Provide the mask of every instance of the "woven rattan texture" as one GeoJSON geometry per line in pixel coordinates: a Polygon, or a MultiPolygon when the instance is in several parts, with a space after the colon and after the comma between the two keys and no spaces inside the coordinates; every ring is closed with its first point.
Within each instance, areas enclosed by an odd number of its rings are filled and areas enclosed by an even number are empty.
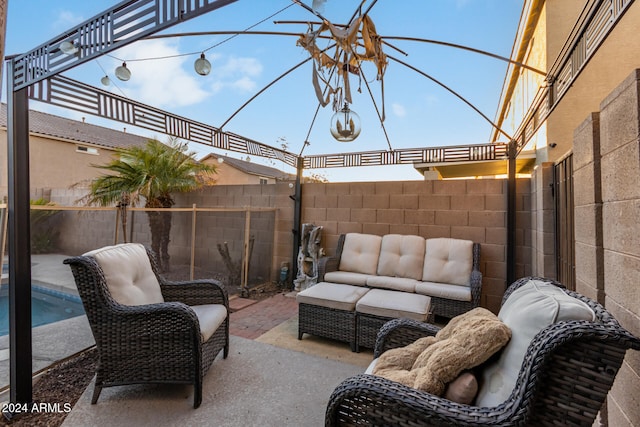
{"type": "Polygon", "coordinates": [[[160,275],[154,254],[147,247],[147,252],[154,272],[160,284],[165,303],[139,306],[127,306],[117,303],[109,293],[103,271],[93,257],[82,256],[70,258],[64,261],[72,270],[96,344],[99,355],[99,361],[93,398],[93,403],[97,402],[101,389],[110,386],[146,383],[185,383],[194,385],[194,407],[200,406],[202,395],[202,378],[218,354],[222,349],[226,359],[229,349],[229,316],[228,295],[219,282],[212,280],[201,280],[186,282],[170,282],[160,275]],[[190,305],[223,304],[227,309],[227,318],[208,341],[202,342],[198,320],[190,305]]]}
{"type": "MultiPolygon", "coordinates": [[[[489,408],[458,404],[376,376],[364,374],[346,379],[334,391],[327,406],[325,426],[343,425],[446,426],[543,426],[552,425],[575,426],[591,426],[612,385],[627,349],[640,350],[640,340],[623,328],[604,307],[584,296],[564,290],[569,294],[586,302],[594,311],[597,318],[595,322],[579,321],[558,322],[542,330],[530,343],[516,385],[509,398],[497,407],[489,408]]],[[[435,335],[438,329],[432,325],[405,319],[396,319],[385,324],[379,333],[373,357],[377,357],[387,349],[407,345],[421,336],[435,335]]],[[[505,301],[513,291],[527,282],[531,278],[524,278],[515,282],[506,293],[505,301]]],[[[557,285],[553,280],[541,279],[557,285]]]]}

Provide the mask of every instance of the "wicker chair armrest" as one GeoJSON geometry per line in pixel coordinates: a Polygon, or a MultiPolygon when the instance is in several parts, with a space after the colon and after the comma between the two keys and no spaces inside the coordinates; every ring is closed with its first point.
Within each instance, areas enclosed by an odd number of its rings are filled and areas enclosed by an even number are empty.
{"type": "Polygon", "coordinates": [[[397,318],[385,323],[378,332],[374,352],[374,358],[378,357],[385,351],[391,349],[405,346],[415,341],[420,338],[428,336],[435,336],[440,329],[439,327],[431,324],[405,318],[397,318]]]}
{"type": "Polygon", "coordinates": [[[105,307],[101,314],[101,320],[99,324],[104,326],[105,331],[94,331],[98,345],[101,337],[111,340],[115,337],[122,337],[122,341],[130,341],[131,337],[143,337],[150,342],[162,342],[166,338],[161,338],[157,340],[152,339],[153,336],[165,337],[171,332],[174,341],[183,340],[200,342],[200,330],[198,318],[193,310],[186,304],[179,302],[165,302],[154,304],[129,306],[116,303],[105,307]]]}
{"type": "Polygon", "coordinates": [[[211,279],[201,279],[190,281],[170,281],[163,278],[160,281],[161,291],[166,301],[172,301],[181,302],[190,306],[196,305],[213,304],[224,304],[228,309],[228,294],[225,288],[219,281],[211,279]]]}
{"type": "Polygon", "coordinates": [[[323,257],[318,260],[318,282],[324,281],[324,277],[327,272],[336,271],[338,270],[339,260],[337,257],[323,257]]]}
{"type": "Polygon", "coordinates": [[[470,286],[472,301],[474,307],[479,307],[480,303],[482,288],[482,274],[479,270],[475,269],[471,271],[470,282],[470,286]]]}
{"type": "Polygon", "coordinates": [[[361,374],[346,379],[332,392],[325,415],[325,426],[350,425],[410,425],[433,426],[453,426],[510,425],[510,415],[505,407],[483,408],[459,404],[437,396],[373,375],[361,374]]]}

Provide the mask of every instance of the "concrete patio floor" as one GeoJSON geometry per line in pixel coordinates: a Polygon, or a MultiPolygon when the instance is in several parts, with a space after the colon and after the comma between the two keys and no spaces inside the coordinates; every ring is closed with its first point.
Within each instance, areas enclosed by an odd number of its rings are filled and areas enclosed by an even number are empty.
{"type": "MultiPolygon", "coordinates": [[[[90,405],[93,380],[64,422],[63,426],[110,425],[221,425],[228,426],[271,425],[276,426],[323,425],[325,408],[332,390],[345,378],[363,372],[372,359],[372,352],[368,349],[358,353],[351,352],[348,344],[305,334],[302,340],[297,340],[297,306],[294,292],[277,294],[258,302],[233,296],[230,300],[231,315],[230,320],[231,348],[228,359],[218,358],[206,376],[203,387],[203,403],[197,410],[192,409],[192,387],[177,385],[111,387],[103,390],[97,405],[90,405]]],[[[78,317],[33,329],[33,369],[35,373],[55,362],[95,344],[86,317],[78,317]]],[[[50,284],[55,289],[75,293],[71,271],[61,263],[65,256],[34,257],[33,280],[50,284]]],[[[9,382],[9,349],[8,336],[0,337],[0,387],[9,382]]],[[[0,392],[0,402],[7,402],[10,398],[7,390],[0,392]]]]}

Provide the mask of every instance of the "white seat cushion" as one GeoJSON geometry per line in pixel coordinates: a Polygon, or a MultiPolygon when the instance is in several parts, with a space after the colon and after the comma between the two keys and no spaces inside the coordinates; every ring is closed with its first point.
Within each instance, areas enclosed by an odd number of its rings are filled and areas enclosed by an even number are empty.
{"type": "Polygon", "coordinates": [[[113,246],[108,246],[85,253],[84,256],[92,256],[100,266],[103,271],[109,291],[114,300],[123,305],[144,305],[164,302],[159,283],[152,269],[146,250],[142,244],[134,243],[126,243],[113,246]]]}
{"type": "Polygon", "coordinates": [[[472,299],[471,291],[470,287],[451,284],[428,282],[417,282],[415,288],[415,292],[420,294],[425,295],[459,301],[465,301],[470,302],[472,299]]]}
{"type": "Polygon", "coordinates": [[[367,280],[375,276],[367,274],[357,273],[345,271],[333,271],[326,273],[325,272],[324,281],[329,282],[336,283],[340,283],[358,286],[366,286],[367,280]]]}
{"type": "Polygon", "coordinates": [[[345,237],[342,253],[340,260],[339,270],[372,275],[376,274],[381,245],[382,237],[375,235],[355,233],[347,233],[345,237]]]}
{"type": "Polygon", "coordinates": [[[407,278],[418,280],[422,279],[425,250],[425,240],[422,236],[408,235],[390,234],[382,237],[380,253],[377,270],[378,276],[385,276],[407,278]]]}
{"type": "Polygon", "coordinates": [[[296,299],[298,303],[302,303],[336,309],[346,311],[354,311],[357,302],[361,297],[369,292],[369,288],[333,283],[321,282],[312,286],[297,294],[296,299]]]}
{"type": "Polygon", "coordinates": [[[512,338],[503,351],[498,360],[485,368],[482,374],[483,379],[481,388],[477,397],[476,406],[485,407],[493,407],[501,404],[508,398],[515,386],[523,360],[530,343],[536,334],[548,326],[560,321],[579,320],[594,321],[595,315],[591,308],[585,303],[568,295],[559,288],[551,284],[536,280],[532,280],[513,292],[505,302],[497,316],[512,330],[512,338]]]}
{"type": "Polygon", "coordinates": [[[225,306],[220,304],[208,304],[206,305],[201,305],[191,306],[198,318],[203,342],[207,341],[223,323],[227,316],[227,311],[225,306]]]}
{"type": "Polygon", "coordinates": [[[435,238],[426,240],[426,246],[424,266],[422,280],[426,282],[431,282],[452,284],[464,286],[469,286],[470,282],[470,277],[473,264],[473,242],[468,240],[455,239],[451,238],[435,238]]]}
{"type": "Polygon", "coordinates": [[[378,288],[382,288],[412,293],[415,292],[415,289],[418,282],[417,280],[409,278],[398,277],[378,276],[373,276],[368,278],[366,282],[367,286],[378,288]]]}
{"type": "Polygon", "coordinates": [[[428,319],[430,308],[430,298],[427,296],[411,293],[393,291],[381,289],[372,289],[357,302],[356,307],[356,311],[360,313],[391,318],[409,318],[423,322],[428,319]]]}

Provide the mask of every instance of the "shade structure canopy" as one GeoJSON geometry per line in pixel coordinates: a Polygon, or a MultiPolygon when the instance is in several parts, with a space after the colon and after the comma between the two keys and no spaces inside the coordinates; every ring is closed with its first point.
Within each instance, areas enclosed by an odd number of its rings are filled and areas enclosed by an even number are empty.
{"type": "MultiPolygon", "coordinates": [[[[29,235],[29,135],[28,116],[29,100],[35,100],[136,126],[220,149],[280,160],[296,168],[299,177],[295,187],[296,223],[300,221],[300,177],[304,168],[321,168],[409,164],[431,161],[437,150],[427,144],[414,144],[419,148],[393,147],[386,132],[380,148],[372,150],[369,144],[362,145],[347,153],[326,154],[302,153],[310,143],[310,138],[301,138],[300,154],[281,148],[211,125],[207,121],[187,118],[77,80],[64,74],[72,74],[74,69],[172,27],[241,1],[237,0],[207,0],[200,2],[160,0],[153,3],[146,0],[125,0],[30,51],[12,57],[7,63],[9,118],[9,248],[11,339],[14,344],[11,350],[11,401],[31,402],[30,273],[30,251],[28,239],[19,239],[18,236],[29,235]]],[[[358,65],[358,89],[373,101],[382,99],[374,95],[367,76],[358,65]]],[[[136,78],[131,61],[119,57],[122,69],[115,74],[124,80],[136,78]]],[[[493,148],[485,150],[487,156],[507,156],[514,151],[505,150],[505,144],[488,144],[493,148]]],[[[341,63],[340,74],[353,74],[357,66],[349,61],[341,63]]],[[[367,16],[367,1],[361,1],[352,16],[367,16]]],[[[385,115],[381,103],[374,108],[380,123],[384,123],[385,115]]],[[[381,61],[374,61],[376,78],[381,74],[381,61]]],[[[509,144],[524,145],[525,139],[514,138],[509,144]]],[[[293,6],[303,6],[301,2],[293,0],[293,6]]],[[[445,89],[451,89],[445,84],[439,84],[445,89]]],[[[431,78],[438,85],[439,79],[431,78]]],[[[326,125],[324,133],[328,136],[326,125]]]]}

